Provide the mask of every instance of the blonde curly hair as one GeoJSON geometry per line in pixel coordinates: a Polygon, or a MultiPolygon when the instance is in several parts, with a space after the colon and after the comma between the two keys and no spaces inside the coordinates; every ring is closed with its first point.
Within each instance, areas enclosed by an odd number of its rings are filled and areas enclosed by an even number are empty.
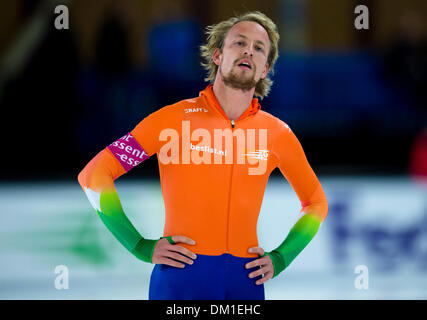
{"type": "Polygon", "coordinates": [[[232,17],[226,20],[210,26],[206,27],[207,43],[201,46],[200,47],[201,56],[203,60],[201,64],[203,68],[207,70],[208,74],[205,80],[213,83],[215,79],[218,70],[218,66],[214,62],[212,57],[214,52],[217,48],[222,52],[226,36],[229,30],[236,24],[243,21],[251,21],[260,24],[267,32],[270,42],[270,50],[268,54],[267,62],[269,66],[269,69],[266,77],[258,82],[255,89],[255,95],[262,99],[270,92],[273,81],[270,79],[269,74],[274,74],[274,65],[278,57],[278,45],[280,37],[275,23],[268,17],[264,14],[258,11],[255,11],[232,17]]]}

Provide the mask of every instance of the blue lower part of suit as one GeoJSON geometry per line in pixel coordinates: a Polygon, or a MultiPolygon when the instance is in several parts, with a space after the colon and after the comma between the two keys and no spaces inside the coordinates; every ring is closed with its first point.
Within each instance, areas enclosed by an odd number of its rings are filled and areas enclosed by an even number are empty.
{"type": "Polygon", "coordinates": [[[245,264],[258,258],[243,258],[234,256],[227,253],[218,256],[202,255],[198,254],[192,265],[186,264],[184,268],[179,268],[161,264],[156,264],[151,274],[149,292],[149,300],[265,300],[264,288],[264,284],[256,285],[255,282],[263,277],[261,275],[254,278],[249,278],[248,275],[252,272],[260,268],[259,266],[249,269],[245,269],[245,264]]]}

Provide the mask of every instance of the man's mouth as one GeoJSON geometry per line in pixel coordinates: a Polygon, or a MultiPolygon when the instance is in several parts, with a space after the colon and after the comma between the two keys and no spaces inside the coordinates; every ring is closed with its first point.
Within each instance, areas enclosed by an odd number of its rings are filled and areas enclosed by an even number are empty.
{"type": "Polygon", "coordinates": [[[252,66],[249,60],[245,59],[246,60],[242,60],[238,65],[240,67],[251,70],[252,68],[252,66]]]}

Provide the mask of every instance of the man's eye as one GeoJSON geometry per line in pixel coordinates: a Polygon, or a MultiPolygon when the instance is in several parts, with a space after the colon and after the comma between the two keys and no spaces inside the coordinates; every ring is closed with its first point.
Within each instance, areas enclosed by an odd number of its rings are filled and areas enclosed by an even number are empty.
{"type": "Polygon", "coordinates": [[[264,51],[263,50],[262,47],[256,46],[255,49],[260,52],[264,51]]]}
{"type": "Polygon", "coordinates": [[[243,45],[243,42],[239,41],[238,40],[237,45],[241,46],[239,45],[243,45]]]}

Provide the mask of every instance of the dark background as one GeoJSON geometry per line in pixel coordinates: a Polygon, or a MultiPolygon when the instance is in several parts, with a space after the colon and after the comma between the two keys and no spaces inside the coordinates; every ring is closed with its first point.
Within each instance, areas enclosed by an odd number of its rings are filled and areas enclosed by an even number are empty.
{"type": "MultiPolygon", "coordinates": [[[[98,0],[53,2],[21,0],[0,1],[0,96],[2,151],[1,180],[76,179],[79,172],[99,151],[129,131],[147,115],[165,105],[196,96],[206,85],[201,67],[198,47],[204,42],[204,27],[248,10],[260,10],[272,18],[278,25],[281,37],[279,58],[275,68],[274,83],[270,95],[261,102],[262,108],[289,124],[299,139],[316,174],[426,175],[427,79],[427,1],[372,0],[368,1],[338,0],[286,0],[250,1],[210,0],[152,1],[140,0],[116,1],[98,0]],[[369,7],[369,30],[356,30],[354,26],[354,7],[363,3],[369,7]],[[56,4],[67,4],[70,13],[69,30],[57,30],[54,26],[56,4]]],[[[131,171],[130,176],[158,177],[156,157],[152,157],[138,170],[131,171]]]]}

